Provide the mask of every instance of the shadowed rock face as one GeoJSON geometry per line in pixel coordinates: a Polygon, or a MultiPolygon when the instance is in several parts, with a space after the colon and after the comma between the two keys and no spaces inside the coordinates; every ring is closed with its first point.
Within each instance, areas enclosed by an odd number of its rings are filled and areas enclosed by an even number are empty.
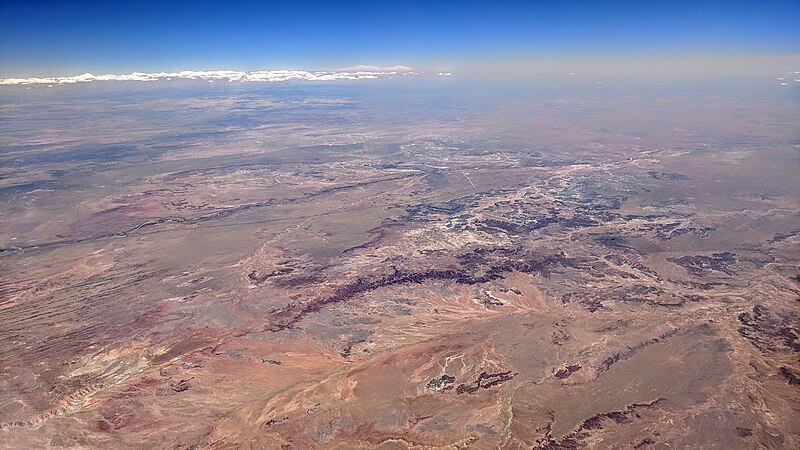
{"type": "Polygon", "coordinates": [[[455,377],[447,374],[444,374],[439,377],[435,378],[431,380],[426,384],[426,388],[432,391],[446,391],[452,389],[452,386],[455,381],[455,377]]]}
{"type": "Polygon", "coordinates": [[[574,373],[581,369],[583,367],[579,364],[572,364],[574,365],[569,365],[564,368],[559,370],[555,372],[554,376],[559,379],[565,379],[570,377],[574,373]]]}
{"type": "Polygon", "coordinates": [[[730,275],[736,274],[729,266],[736,262],[735,254],[728,252],[715,253],[710,256],[685,256],[678,258],[667,259],[667,261],[677,264],[685,268],[688,273],[700,277],[711,271],[721,272],[730,275]]]}
{"type": "Polygon", "coordinates": [[[283,449],[436,448],[490,449],[669,448],[800,448],[798,429],[798,234],[797,154],[791,125],[800,122],[794,103],[777,99],[696,98],[675,93],[644,103],[628,92],[616,97],[500,100],[495,93],[437,92],[437,98],[356,91],[352,86],[297,87],[225,87],[74,97],[56,89],[36,98],[0,91],[4,115],[14,127],[0,127],[1,161],[0,305],[0,448],[279,448],[283,449]]]}
{"type": "Polygon", "coordinates": [[[798,342],[798,333],[797,322],[787,317],[781,317],[770,312],[768,308],[761,305],[754,305],[752,312],[746,312],[739,314],[738,319],[741,325],[738,329],[739,333],[759,349],[766,353],[791,351],[796,352],[800,351],[800,342],[798,342]]]}
{"type": "Polygon", "coordinates": [[[487,389],[513,379],[514,375],[509,371],[504,372],[494,373],[481,372],[478,377],[473,383],[467,384],[463,383],[458,385],[455,391],[458,394],[475,394],[480,389],[487,389]]]}

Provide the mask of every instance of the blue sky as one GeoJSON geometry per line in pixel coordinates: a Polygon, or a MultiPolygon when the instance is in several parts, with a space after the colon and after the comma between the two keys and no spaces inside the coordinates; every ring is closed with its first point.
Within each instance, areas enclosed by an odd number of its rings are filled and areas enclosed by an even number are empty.
{"type": "Polygon", "coordinates": [[[519,68],[540,61],[617,61],[640,58],[689,58],[800,54],[800,1],[635,1],[625,2],[580,1],[366,2],[344,1],[256,2],[156,2],[0,1],[0,76],[41,76],[92,73],[197,69],[330,69],[362,64],[387,65],[403,64],[430,70],[507,65],[519,68]]]}

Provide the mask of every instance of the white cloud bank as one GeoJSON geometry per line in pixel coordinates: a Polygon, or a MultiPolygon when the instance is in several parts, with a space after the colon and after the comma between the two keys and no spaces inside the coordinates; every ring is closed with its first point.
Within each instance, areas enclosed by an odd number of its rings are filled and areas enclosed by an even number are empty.
{"type": "Polygon", "coordinates": [[[340,69],[343,71],[364,71],[387,72],[405,72],[414,70],[412,67],[400,65],[386,67],[382,67],[370,65],[359,65],[340,69]]]}
{"type": "Polygon", "coordinates": [[[0,79],[0,85],[24,85],[39,84],[58,85],[107,81],[151,81],[181,79],[233,82],[277,82],[301,80],[310,81],[359,80],[369,79],[390,78],[397,76],[419,75],[411,67],[405,66],[382,67],[374,66],[358,66],[335,71],[309,71],[287,70],[255,71],[250,72],[240,71],[191,71],[146,73],[140,72],[135,72],[128,74],[117,74],[95,75],[87,73],[81,75],[61,77],[27,78],[14,78],[0,79]]]}

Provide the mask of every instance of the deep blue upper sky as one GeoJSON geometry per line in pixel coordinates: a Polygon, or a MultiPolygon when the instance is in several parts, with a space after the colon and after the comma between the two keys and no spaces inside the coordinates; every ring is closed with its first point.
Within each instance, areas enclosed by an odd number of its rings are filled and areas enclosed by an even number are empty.
{"type": "Polygon", "coordinates": [[[66,75],[91,71],[95,73],[192,69],[326,69],[362,64],[392,65],[401,64],[425,68],[445,68],[484,61],[546,58],[617,57],[704,55],[800,55],[800,0],[748,1],[537,1],[383,2],[325,1],[231,2],[227,3],[138,1],[37,1],[1,0],[0,5],[0,76],[66,75]]]}

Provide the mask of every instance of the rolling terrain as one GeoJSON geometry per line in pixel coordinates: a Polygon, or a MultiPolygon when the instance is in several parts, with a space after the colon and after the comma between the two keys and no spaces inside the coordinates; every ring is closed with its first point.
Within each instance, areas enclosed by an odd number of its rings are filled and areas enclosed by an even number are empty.
{"type": "Polygon", "coordinates": [[[729,95],[590,93],[487,98],[450,90],[385,96],[348,87],[307,88],[302,85],[277,88],[146,88],[81,95],[72,88],[3,91],[0,168],[0,446],[5,448],[548,449],[607,448],[796,448],[800,446],[800,244],[799,109],[793,100],[770,94],[745,101],[729,95]]]}

